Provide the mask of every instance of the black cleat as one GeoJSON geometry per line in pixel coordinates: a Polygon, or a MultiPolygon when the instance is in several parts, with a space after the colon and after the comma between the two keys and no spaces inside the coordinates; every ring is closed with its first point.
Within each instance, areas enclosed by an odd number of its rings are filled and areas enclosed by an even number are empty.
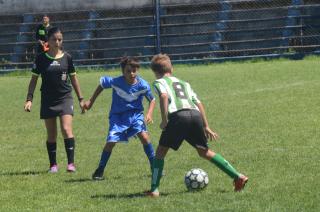
{"type": "Polygon", "coordinates": [[[98,167],[95,171],[92,176],[92,180],[100,181],[106,179],[103,177],[104,171],[104,170],[98,167]]]}

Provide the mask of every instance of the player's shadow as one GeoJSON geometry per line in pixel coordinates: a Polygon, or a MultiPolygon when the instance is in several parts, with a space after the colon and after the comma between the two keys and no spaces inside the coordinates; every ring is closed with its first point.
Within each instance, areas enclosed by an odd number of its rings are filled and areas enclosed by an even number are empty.
{"type": "MultiPolygon", "coordinates": [[[[95,180],[92,180],[94,179],[90,178],[86,177],[88,178],[71,179],[63,181],[66,183],[78,183],[91,182],[95,183],[99,181],[95,180]]],[[[117,176],[113,177],[114,179],[118,180],[122,178],[122,176],[117,176]]]]}
{"type": "Polygon", "coordinates": [[[48,172],[46,171],[18,171],[14,172],[2,172],[1,171],[0,176],[32,176],[45,174],[48,172]]]}
{"type": "Polygon", "coordinates": [[[65,183],[79,183],[90,182],[88,181],[92,182],[94,181],[90,178],[80,178],[78,179],[73,179],[65,180],[65,183]]]}
{"type": "MultiPolygon", "coordinates": [[[[147,197],[144,193],[138,192],[140,193],[123,194],[102,194],[92,195],[91,198],[94,199],[124,199],[141,198],[145,198],[147,197]]],[[[166,193],[161,193],[161,196],[167,196],[170,194],[166,193]]]]}
{"type": "Polygon", "coordinates": [[[221,189],[217,189],[217,192],[222,193],[229,193],[231,192],[225,189],[219,188],[221,189]]]}

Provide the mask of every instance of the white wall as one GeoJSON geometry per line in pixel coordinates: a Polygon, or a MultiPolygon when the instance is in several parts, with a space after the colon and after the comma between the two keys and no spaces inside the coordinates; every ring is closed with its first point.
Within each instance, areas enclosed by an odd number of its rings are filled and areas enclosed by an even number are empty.
{"type": "Polygon", "coordinates": [[[145,6],[152,5],[152,0],[0,0],[0,15],[9,14],[34,13],[40,13],[61,11],[74,10],[80,10],[101,9],[108,9],[125,8],[140,7],[145,6]]]}
{"type": "MultiPolygon", "coordinates": [[[[111,9],[130,8],[147,6],[151,6],[154,0],[0,0],[0,15],[11,14],[37,13],[54,12],[60,11],[81,10],[88,10],[93,9],[97,10],[102,9],[111,9]]],[[[189,3],[212,2],[219,0],[160,0],[162,4],[168,4],[189,3]]]]}

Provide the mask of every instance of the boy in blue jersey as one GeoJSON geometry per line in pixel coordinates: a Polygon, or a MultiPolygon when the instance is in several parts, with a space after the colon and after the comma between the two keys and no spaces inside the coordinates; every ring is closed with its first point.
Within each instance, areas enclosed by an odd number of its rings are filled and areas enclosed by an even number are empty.
{"type": "Polygon", "coordinates": [[[106,140],[107,142],[102,152],[100,161],[98,167],[92,175],[92,180],[103,180],[104,170],[110,157],[113,148],[117,142],[128,142],[128,138],[137,135],[143,145],[144,150],[149,160],[151,167],[155,154],[146,127],[145,123],[152,123],[152,116],[155,105],[155,99],[147,82],[137,75],[139,67],[139,62],[137,58],[124,57],[120,63],[123,75],[118,77],[113,77],[105,76],[100,78],[100,83],[90,99],[85,102],[85,109],[89,110],[98,96],[103,90],[103,89],[112,88],[112,103],[109,115],[109,132],[106,140]],[[149,107],[145,117],[143,114],[143,96],[149,101],[149,107]]]}

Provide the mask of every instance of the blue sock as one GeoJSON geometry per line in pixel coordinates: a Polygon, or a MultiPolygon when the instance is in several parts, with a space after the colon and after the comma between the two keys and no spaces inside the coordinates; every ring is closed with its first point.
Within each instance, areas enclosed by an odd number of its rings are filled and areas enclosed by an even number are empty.
{"type": "Polygon", "coordinates": [[[104,167],[105,168],[110,157],[112,152],[108,152],[103,150],[102,155],[101,153],[101,158],[99,164],[99,168],[102,168],[104,171],[104,167]]]}
{"type": "Polygon", "coordinates": [[[143,145],[144,150],[149,160],[150,166],[151,168],[152,166],[155,155],[155,153],[153,147],[151,143],[150,143],[143,145]]]}

